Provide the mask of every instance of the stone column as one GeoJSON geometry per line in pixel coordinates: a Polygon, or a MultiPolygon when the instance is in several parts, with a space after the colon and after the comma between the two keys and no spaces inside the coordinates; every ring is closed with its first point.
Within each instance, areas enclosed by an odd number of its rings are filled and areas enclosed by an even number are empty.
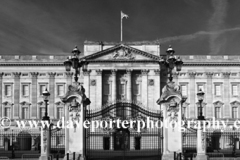
{"type": "Polygon", "coordinates": [[[20,117],[19,113],[20,103],[19,105],[20,101],[20,77],[21,73],[19,72],[15,72],[13,73],[14,77],[14,99],[13,114],[13,118],[19,119],[18,118],[20,117]]]}
{"type": "MultiPolygon", "coordinates": [[[[35,119],[36,117],[37,119],[38,114],[37,116],[38,111],[37,110],[37,80],[38,72],[31,72],[32,86],[32,95],[31,93],[32,100],[31,105],[32,103],[31,108],[31,118],[35,119]]],[[[41,118],[40,116],[39,118],[41,118]]]]}
{"type": "Polygon", "coordinates": [[[206,118],[210,118],[213,117],[213,111],[212,113],[213,109],[212,111],[213,104],[213,100],[212,87],[213,83],[212,85],[212,79],[213,73],[209,72],[206,73],[207,79],[207,85],[206,87],[207,93],[205,97],[206,97],[206,101],[208,105],[206,107],[206,118]]]}
{"type": "Polygon", "coordinates": [[[114,150],[113,144],[114,144],[113,136],[111,136],[110,139],[110,149],[111,151],[114,150]]]}
{"type": "Polygon", "coordinates": [[[126,70],[127,76],[127,99],[128,101],[132,101],[132,73],[131,75],[132,71],[133,70],[126,70]]]}
{"type": "Polygon", "coordinates": [[[207,133],[203,132],[203,128],[201,127],[200,126],[197,130],[197,153],[196,160],[206,160],[208,159],[206,153],[206,138],[205,134],[207,133]]]}
{"type": "MultiPolygon", "coordinates": [[[[127,76],[127,100],[130,102],[132,102],[132,70],[126,70],[127,76]]],[[[129,110],[127,110],[127,114],[126,112],[127,116],[129,116],[131,115],[131,111],[129,110]]]]}
{"type": "Polygon", "coordinates": [[[112,95],[111,93],[112,97],[112,102],[116,102],[117,92],[117,83],[116,78],[117,70],[112,70],[112,95]]]}
{"type": "Polygon", "coordinates": [[[83,72],[84,78],[84,83],[85,93],[87,97],[90,97],[90,76],[91,70],[88,70],[83,72]]]}
{"type": "Polygon", "coordinates": [[[50,95],[49,100],[49,104],[48,108],[49,112],[49,117],[51,118],[55,118],[54,113],[54,106],[55,102],[54,104],[55,90],[55,77],[56,73],[54,72],[48,73],[49,75],[49,89],[50,95]]]}
{"type": "Polygon", "coordinates": [[[196,103],[195,100],[195,95],[197,94],[195,90],[195,77],[196,73],[194,72],[190,72],[189,74],[188,72],[190,79],[190,87],[189,85],[190,89],[190,94],[189,98],[190,102],[190,108],[189,106],[190,112],[190,117],[188,118],[196,118],[195,111],[196,108],[195,103],[196,103]]]}
{"type": "Polygon", "coordinates": [[[4,111],[2,105],[2,96],[3,98],[2,91],[3,90],[2,83],[2,76],[5,74],[1,72],[0,75],[0,117],[3,117],[4,115],[4,111]]]}
{"type": "Polygon", "coordinates": [[[229,78],[231,73],[229,72],[224,72],[223,75],[224,79],[224,83],[223,87],[224,85],[224,90],[223,95],[224,93],[223,97],[224,105],[222,112],[224,113],[222,118],[230,118],[230,108],[229,104],[230,106],[229,102],[230,98],[230,92],[229,94],[230,89],[229,78]]]}
{"type": "Polygon", "coordinates": [[[97,83],[96,81],[97,85],[96,83],[97,90],[97,94],[96,97],[97,95],[96,100],[97,98],[96,106],[102,107],[100,106],[104,105],[102,103],[102,97],[103,99],[102,94],[102,70],[96,70],[97,75],[96,78],[97,83]]]}
{"type": "MultiPolygon", "coordinates": [[[[69,152],[69,128],[66,127],[65,130],[65,154],[69,152]]],[[[68,121],[69,119],[69,110],[68,110],[70,103],[69,103],[65,105],[65,114],[64,112],[65,117],[65,121],[68,121]]]]}
{"type": "Polygon", "coordinates": [[[148,108],[148,93],[147,95],[148,91],[148,74],[149,70],[144,70],[140,71],[142,72],[142,102],[144,106],[148,108]]]}
{"type": "MultiPolygon", "coordinates": [[[[160,89],[161,89],[160,82],[161,81],[160,78],[160,70],[156,69],[158,70],[154,70],[155,74],[155,90],[156,92],[154,94],[155,100],[154,101],[156,102],[160,96],[161,95],[160,92],[161,92],[160,89]]],[[[158,107],[160,106],[156,103],[154,103],[155,105],[155,109],[158,110],[162,110],[158,107]]]]}
{"type": "Polygon", "coordinates": [[[65,72],[67,80],[67,86],[71,85],[72,84],[72,80],[73,72],[65,72]]]}

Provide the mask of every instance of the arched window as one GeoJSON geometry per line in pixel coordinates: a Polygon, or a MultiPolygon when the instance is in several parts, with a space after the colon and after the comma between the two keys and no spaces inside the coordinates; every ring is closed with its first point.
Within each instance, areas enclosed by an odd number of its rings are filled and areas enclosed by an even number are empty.
{"type": "Polygon", "coordinates": [[[222,117],[222,107],[224,103],[220,101],[217,101],[213,103],[214,107],[214,116],[217,120],[218,119],[222,117]]]}
{"type": "Polygon", "coordinates": [[[236,101],[234,101],[230,103],[232,108],[231,107],[232,111],[232,117],[233,119],[237,119],[238,117],[238,109],[240,105],[240,102],[236,101]]]}
{"type": "Polygon", "coordinates": [[[182,117],[188,118],[188,110],[189,108],[188,107],[190,103],[184,102],[182,108],[182,117]]]}
{"type": "Polygon", "coordinates": [[[30,118],[29,115],[29,109],[31,104],[25,101],[24,101],[20,103],[21,107],[21,118],[24,119],[29,119],[30,118]]]}

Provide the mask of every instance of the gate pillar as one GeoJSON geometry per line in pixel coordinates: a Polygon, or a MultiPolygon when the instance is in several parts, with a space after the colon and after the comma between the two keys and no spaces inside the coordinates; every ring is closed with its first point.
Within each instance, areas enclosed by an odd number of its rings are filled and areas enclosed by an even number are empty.
{"type": "MultiPolygon", "coordinates": [[[[68,90],[65,96],[61,97],[62,102],[66,103],[65,107],[69,107],[65,110],[65,121],[63,125],[61,126],[65,128],[65,140],[66,138],[65,145],[65,153],[68,153],[69,153],[69,158],[72,159],[73,153],[74,151],[75,153],[76,160],[84,160],[86,159],[85,154],[85,130],[83,126],[83,121],[84,123],[85,119],[86,106],[90,104],[90,100],[86,97],[85,92],[85,90],[82,85],[81,85],[77,82],[72,85],[69,85],[68,90]]],[[[65,155],[64,159],[66,159],[66,154],[65,155]]]]}
{"type": "Polygon", "coordinates": [[[164,138],[163,139],[163,151],[162,160],[167,160],[174,159],[174,152],[182,152],[182,136],[181,127],[182,113],[181,109],[182,105],[182,96],[180,91],[180,87],[174,84],[174,82],[168,82],[166,86],[163,88],[161,98],[156,102],[161,106],[161,110],[163,111],[163,134],[164,138]]]}
{"type": "Polygon", "coordinates": [[[41,149],[40,147],[41,151],[41,157],[40,155],[39,160],[44,160],[48,159],[48,158],[50,154],[50,133],[49,128],[45,127],[47,128],[41,128],[41,149]]]}

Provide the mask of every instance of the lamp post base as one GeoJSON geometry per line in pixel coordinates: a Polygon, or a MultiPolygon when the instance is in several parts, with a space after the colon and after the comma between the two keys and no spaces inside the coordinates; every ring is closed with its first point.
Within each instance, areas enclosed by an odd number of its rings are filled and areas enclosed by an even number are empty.
{"type": "Polygon", "coordinates": [[[48,160],[48,156],[46,155],[41,155],[39,158],[39,160],[48,160]]]}
{"type": "Polygon", "coordinates": [[[208,156],[204,154],[197,154],[196,158],[193,159],[195,160],[208,160],[208,156]]]}
{"type": "Polygon", "coordinates": [[[167,154],[163,154],[162,156],[162,160],[170,160],[174,159],[174,154],[173,153],[169,153],[167,154]]]}
{"type": "MultiPolygon", "coordinates": [[[[86,160],[86,157],[81,155],[82,154],[76,153],[75,156],[75,160],[86,160]]],[[[73,158],[73,154],[69,154],[69,159],[67,159],[67,155],[65,153],[64,160],[72,160],[73,158]]],[[[40,159],[39,158],[39,160],[40,160],[40,159]]]]}

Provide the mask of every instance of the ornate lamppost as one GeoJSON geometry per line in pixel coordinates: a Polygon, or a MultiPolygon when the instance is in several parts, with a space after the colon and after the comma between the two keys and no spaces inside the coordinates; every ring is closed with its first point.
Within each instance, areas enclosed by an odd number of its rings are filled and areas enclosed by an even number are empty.
{"type": "Polygon", "coordinates": [[[179,58],[181,57],[176,58],[174,55],[175,51],[172,49],[171,45],[170,45],[166,52],[167,54],[166,59],[165,59],[162,57],[160,57],[160,62],[159,60],[161,68],[160,69],[163,67],[166,67],[168,71],[169,77],[168,77],[170,82],[171,82],[173,78],[172,75],[172,71],[174,68],[175,67],[176,67],[176,71],[181,71],[182,65],[183,65],[183,61],[179,58]]]}
{"type": "Polygon", "coordinates": [[[200,89],[197,94],[198,101],[199,101],[198,116],[198,120],[205,120],[205,116],[204,118],[203,113],[202,101],[203,103],[205,93],[200,89]]]}
{"type": "Polygon", "coordinates": [[[203,115],[203,108],[202,104],[203,102],[205,93],[200,89],[197,94],[198,102],[199,102],[198,113],[198,121],[200,121],[200,125],[202,126],[198,126],[197,133],[197,153],[196,160],[207,160],[206,149],[206,137],[204,132],[203,131],[203,123],[202,123],[205,119],[205,117],[203,115]]]}
{"type": "Polygon", "coordinates": [[[81,53],[77,47],[77,45],[72,51],[72,55],[68,57],[66,61],[64,63],[65,68],[67,72],[71,71],[71,67],[75,70],[74,77],[75,82],[74,83],[69,85],[67,93],[62,97],[61,98],[62,102],[65,103],[69,103],[70,105],[66,113],[66,119],[69,120],[73,121],[73,124],[74,130],[70,130],[67,128],[65,128],[65,151],[69,153],[74,152],[75,152],[77,157],[81,160],[85,160],[86,159],[85,155],[86,137],[85,138],[86,131],[84,127],[77,127],[77,123],[83,123],[85,119],[86,110],[86,106],[90,104],[91,103],[89,99],[87,98],[85,94],[85,90],[82,85],[78,82],[78,75],[80,75],[80,69],[82,69],[82,71],[87,71],[87,67],[88,63],[85,59],[80,58],[80,53],[81,53]]]}
{"type": "Polygon", "coordinates": [[[50,95],[50,94],[47,89],[47,87],[43,93],[42,92],[44,103],[45,101],[45,114],[43,118],[42,119],[42,120],[51,122],[50,121],[50,117],[48,115],[48,111],[47,106],[48,108],[48,103],[50,95]]]}
{"type": "Polygon", "coordinates": [[[71,71],[71,66],[75,71],[74,78],[75,82],[78,82],[78,72],[80,75],[80,69],[81,67],[83,71],[86,71],[87,69],[87,64],[88,64],[85,59],[81,60],[80,59],[80,53],[81,53],[77,47],[77,45],[72,51],[73,55],[67,58],[67,59],[64,63],[66,70],[67,71],[71,71]]]}
{"type": "Polygon", "coordinates": [[[180,87],[173,82],[173,70],[175,67],[177,72],[181,71],[181,70],[183,63],[179,56],[177,59],[174,54],[175,52],[171,46],[170,45],[166,52],[167,54],[165,57],[161,56],[159,62],[160,66],[160,70],[162,70],[166,69],[168,74],[168,83],[163,87],[162,92],[160,99],[156,103],[160,105],[160,109],[164,111],[163,112],[164,120],[165,120],[172,124],[172,130],[169,129],[164,127],[163,133],[166,138],[164,138],[163,147],[163,151],[162,160],[174,159],[174,152],[182,152],[182,133],[174,129],[177,123],[182,120],[182,116],[181,109],[182,105],[186,100],[186,98],[182,97],[180,87]]]}
{"type": "MultiPolygon", "coordinates": [[[[41,135],[41,157],[40,155],[39,160],[49,159],[47,158],[50,156],[51,140],[51,128],[52,124],[50,124],[49,129],[47,125],[44,126],[44,128],[42,128],[41,135]]],[[[43,121],[48,121],[49,124],[50,122],[50,117],[48,115],[48,110],[47,108],[50,94],[47,89],[47,87],[43,93],[42,92],[43,99],[45,103],[45,114],[42,118],[43,121]]]]}

